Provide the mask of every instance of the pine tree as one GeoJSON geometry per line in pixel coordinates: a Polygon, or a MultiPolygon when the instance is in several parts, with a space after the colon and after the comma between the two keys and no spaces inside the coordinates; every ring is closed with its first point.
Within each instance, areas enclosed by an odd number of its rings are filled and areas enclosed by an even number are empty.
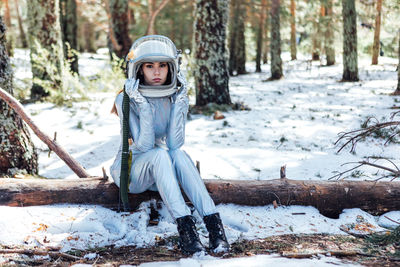
{"type": "Polygon", "coordinates": [[[266,0],[261,0],[261,5],[259,17],[259,24],[257,30],[257,38],[256,59],[256,72],[261,72],[261,59],[263,51],[263,47],[265,36],[266,6],[267,5],[266,0]]]}
{"type": "Polygon", "coordinates": [[[296,5],[295,0],[290,0],[290,15],[291,13],[290,19],[291,29],[290,42],[291,60],[296,60],[297,58],[296,38],[296,5]]]}
{"type": "Polygon", "coordinates": [[[375,26],[374,37],[373,46],[372,65],[377,65],[378,63],[379,50],[380,42],[380,36],[381,20],[382,0],[377,0],[376,5],[377,5],[376,8],[377,11],[375,21],[375,26]]]}
{"type": "Polygon", "coordinates": [[[33,80],[33,84],[31,90],[31,99],[39,99],[44,96],[48,96],[52,90],[57,91],[62,90],[62,85],[63,53],[59,15],[59,1],[35,0],[37,1],[27,1],[29,33],[29,38],[31,65],[33,80]]]}
{"type": "Polygon", "coordinates": [[[132,42],[129,36],[128,25],[127,26],[128,17],[128,13],[129,9],[128,0],[109,0],[109,6],[111,17],[111,21],[112,31],[117,42],[118,47],[112,46],[112,52],[116,54],[120,58],[125,58],[131,46],[132,42]]]}
{"type": "Polygon", "coordinates": [[[230,14],[229,25],[229,71],[230,75],[239,74],[245,74],[246,72],[245,65],[246,61],[245,46],[245,35],[244,37],[246,11],[245,6],[242,0],[231,0],[230,14]]]}
{"type": "Polygon", "coordinates": [[[14,0],[16,11],[20,36],[22,48],[28,48],[28,44],[25,32],[22,21],[19,9],[19,5],[18,0],[14,0]]]}
{"type": "Polygon", "coordinates": [[[397,68],[398,76],[398,82],[397,87],[394,93],[392,94],[395,95],[400,95],[400,30],[399,28],[398,35],[398,56],[399,60],[397,68]]]}
{"type": "Polygon", "coordinates": [[[335,58],[334,37],[333,15],[332,1],[333,0],[322,0],[324,6],[325,12],[324,17],[325,21],[324,26],[325,24],[325,31],[324,38],[325,36],[325,41],[324,43],[326,56],[327,66],[330,66],[335,64],[335,58]]]}
{"type": "Polygon", "coordinates": [[[229,77],[227,64],[226,37],[226,27],[229,9],[229,1],[225,0],[196,0],[195,5],[195,12],[193,48],[193,67],[194,71],[195,87],[197,91],[196,98],[196,106],[202,106],[210,103],[225,104],[231,104],[229,92],[229,77]]]}
{"type": "MultiPolygon", "coordinates": [[[[30,174],[37,174],[38,170],[37,155],[30,137],[30,133],[26,126],[17,114],[2,100],[0,100],[0,174],[5,175],[13,175],[19,172],[24,171],[30,174]]],[[[0,73],[0,88],[13,95],[12,72],[9,58],[5,48],[6,42],[5,34],[6,30],[2,16],[0,16],[0,60],[1,64],[0,73]]]]}
{"type": "Polygon", "coordinates": [[[60,0],[60,15],[62,35],[64,56],[66,60],[70,63],[70,67],[71,71],[77,74],[79,73],[78,64],[78,57],[75,51],[79,50],[78,49],[77,32],[77,10],[76,0],[60,0]]]}
{"type": "Polygon", "coordinates": [[[343,28],[343,72],[342,81],[359,81],[358,75],[357,40],[357,30],[355,0],[342,0],[342,6],[343,28]]]}
{"type": "Polygon", "coordinates": [[[280,28],[280,0],[272,0],[270,13],[271,19],[271,41],[270,39],[271,45],[271,75],[270,80],[280,79],[283,76],[282,71],[281,47],[280,28]]]}

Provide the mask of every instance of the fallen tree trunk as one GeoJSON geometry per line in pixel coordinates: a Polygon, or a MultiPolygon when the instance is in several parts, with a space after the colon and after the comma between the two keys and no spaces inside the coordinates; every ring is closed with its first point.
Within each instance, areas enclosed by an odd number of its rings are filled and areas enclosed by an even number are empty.
{"type": "MultiPolygon", "coordinates": [[[[216,204],[223,203],[232,203],[240,205],[259,206],[272,204],[274,200],[281,205],[294,205],[313,206],[319,210],[321,214],[336,219],[343,209],[354,208],[360,208],[375,215],[379,215],[392,210],[400,210],[400,182],[339,181],[321,181],[278,179],[260,181],[222,180],[204,180],[207,188],[216,204]]],[[[17,206],[26,206],[62,203],[81,204],[98,204],[110,208],[116,208],[118,204],[118,188],[113,182],[99,178],[76,179],[72,180],[50,179],[16,179],[2,178],[0,182],[0,205],[17,206]]],[[[129,194],[130,207],[136,207],[142,202],[153,198],[160,199],[159,193],[149,191],[139,194],[129,194]]]]}

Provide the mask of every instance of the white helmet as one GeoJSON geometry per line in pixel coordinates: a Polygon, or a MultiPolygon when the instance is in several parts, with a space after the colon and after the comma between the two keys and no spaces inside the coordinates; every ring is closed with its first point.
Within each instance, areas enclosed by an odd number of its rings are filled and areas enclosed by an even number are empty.
{"type": "Polygon", "coordinates": [[[142,78],[139,72],[141,65],[146,62],[167,62],[169,67],[169,73],[167,79],[166,84],[162,85],[144,85],[142,79],[138,89],[142,95],[146,97],[161,97],[173,95],[177,90],[177,74],[179,71],[179,61],[180,53],[176,48],[173,42],[167,37],[160,35],[149,35],[140,38],[133,43],[126,58],[127,64],[127,75],[129,79],[138,79],[142,78]]]}

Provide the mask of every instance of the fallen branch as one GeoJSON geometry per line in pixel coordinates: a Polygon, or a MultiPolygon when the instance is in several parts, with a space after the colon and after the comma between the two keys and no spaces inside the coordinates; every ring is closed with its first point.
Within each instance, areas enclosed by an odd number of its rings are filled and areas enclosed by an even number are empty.
{"type": "Polygon", "coordinates": [[[44,256],[49,255],[50,257],[57,258],[61,257],[70,260],[81,260],[81,258],[66,253],[60,252],[42,250],[26,249],[0,249],[0,254],[17,254],[36,255],[42,255],[44,256]]]}
{"type": "Polygon", "coordinates": [[[22,105],[10,94],[0,87],[0,98],[4,100],[30,127],[33,131],[39,138],[41,140],[65,162],[71,169],[75,173],[81,178],[91,177],[82,166],[67,152],[47,135],[41,131],[33,121],[26,113],[22,105]]]}
{"type": "Polygon", "coordinates": [[[333,144],[338,145],[340,141],[347,140],[344,144],[341,145],[337,152],[338,153],[348,145],[351,144],[350,152],[355,152],[356,144],[361,140],[375,132],[384,128],[390,127],[393,132],[387,139],[384,144],[386,144],[393,140],[395,136],[400,134],[400,131],[396,131],[396,128],[400,125],[400,121],[395,121],[393,120],[396,115],[400,114],[400,110],[391,114],[391,121],[381,123],[375,118],[369,118],[364,124],[366,127],[372,119],[375,119],[376,122],[372,125],[368,127],[347,132],[339,133],[339,139],[333,144]]]}
{"type": "Polygon", "coordinates": [[[400,170],[394,162],[389,159],[385,158],[375,158],[377,157],[373,158],[377,161],[378,160],[385,160],[391,163],[395,168],[395,169],[374,163],[369,162],[370,158],[367,158],[366,160],[355,162],[348,162],[342,165],[354,164],[358,164],[354,167],[349,169],[342,172],[340,172],[335,175],[334,175],[327,179],[329,180],[336,178],[339,179],[344,176],[344,174],[348,173],[363,166],[370,166],[375,168],[384,170],[390,173],[375,180],[376,181],[380,180],[384,178],[392,176],[392,181],[396,178],[400,177],[400,170]]]}
{"type": "MultiPolygon", "coordinates": [[[[215,203],[232,203],[240,205],[257,206],[270,205],[275,201],[281,205],[291,205],[312,206],[319,210],[322,215],[337,219],[344,209],[359,208],[375,215],[380,215],[389,211],[400,210],[400,182],[348,181],[326,181],[282,179],[268,180],[220,180],[204,180],[206,187],[215,203]]],[[[61,203],[82,204],[95,204],[114,209],[118,208],[118,188],[113,182],[106,180],[102,177],[97,178],[77,179],[18,179],[6,178],[0,179],[0,205],[15,206],[22,206],[45,205],[61,203]]],[[[144,201],[152,199],[160,199],[159,192],[147,191],[140,194],[129,194],[129,203],[132,208],[136,208],[144,201]]]]}
{"type": "Polygon", "coordinates": [[[307,258],[311,258],[315,256],[322,255],[330,256],[343,257],[356,256],[361,254],[357,251],[347,251],[341,250],[339,251],[318,251],[310,253],[281,253],[281,256],[288,258],[294,258],[298,259],[307,258]]]}

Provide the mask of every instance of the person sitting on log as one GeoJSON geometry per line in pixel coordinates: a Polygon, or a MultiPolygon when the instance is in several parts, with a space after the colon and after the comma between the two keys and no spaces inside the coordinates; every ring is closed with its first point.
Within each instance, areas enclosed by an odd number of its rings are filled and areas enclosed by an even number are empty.
{"type": "MultiPolygon", "coordinates": [[[[202,216],[209,234],[209,248],[215,251],[227,251],[229,247],[220,217],[199,173],[188,154],[179,148],[184,144],[185,130],[185,124],[189,106],[186,80],[180,69],[180,53],[169,38],[159,35],[149,35],[138,39],[133,43],[127,56],[127,78],[124,88],[125,92],[121,91],[116,98],[113,110],[120,117],[121,125],[121,137],[123,133],[123,119],[125,115],[129,120],[129,129],[128,134],[133,141],[129,147],[131,155],[130,162],[129,182],[125,183],[129,193],[141,193],[147,190],[153,190],[158,191],[169,212],[176,221],[179,234],[179,244],[182,251],[187,254],[205,251],[195,227],[195,220],[180,191],[180,185],[198,212],[202,216]],[[129,112],[123,114],[123,99],[125,93],[129,103],[129,112]]],[[[127,167],[121,167],[121,157],[124,153],[122,143],[110,170],[114,181],[121,190],[123,185],[121,173],[127,167]]]]}

